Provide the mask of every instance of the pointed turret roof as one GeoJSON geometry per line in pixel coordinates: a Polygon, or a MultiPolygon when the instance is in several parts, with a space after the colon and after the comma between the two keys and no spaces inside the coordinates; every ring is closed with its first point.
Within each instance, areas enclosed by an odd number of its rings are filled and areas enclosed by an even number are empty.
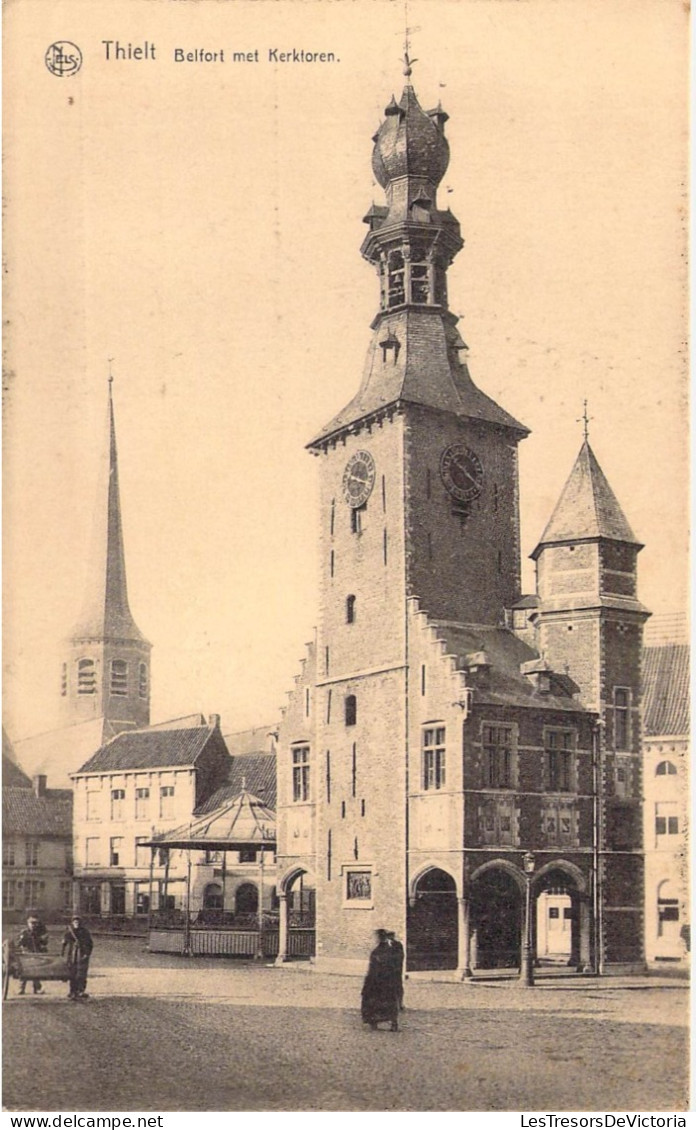
{"type": "Polygon", "coordinates": [[[94,519],[92,548],[82,611],[71,638],[75,639],[116,639],[148,643],[136,625],[129,608],[118,474],[118,464],[111,379],[110,377],[107,418],[107,459],[103,462],[94,519]]]}
{"type": "Polygon", "coordinates": [[[545,545],[591,539],[601,539],[619,541],[640,546],[589,444],[585,439],[556,506],[539,543],[531,557],[536,558],[545,545]]]}

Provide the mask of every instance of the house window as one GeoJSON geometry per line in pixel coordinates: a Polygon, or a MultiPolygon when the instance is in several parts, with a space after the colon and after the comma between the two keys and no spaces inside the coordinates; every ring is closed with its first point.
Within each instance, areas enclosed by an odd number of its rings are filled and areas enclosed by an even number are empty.
{"type": "Polygon", "coordinates": [[[486,786],[492,788],[513,788],[513,730],[511,726],[483,725],[483,738],[485,781],[486,786]]]}
{"type": "Polygon", "coordinates": [[[574,731],[548,730],[544,733],[546,786],[547,791],[558,792],[567,792],[573,789],[573,765],[575,742],[575,736],[574,731]]]}
{"type": "Polygon", "coordinates": [[[355,612],[356,596],[351,594],[346,598],[346,621],[349,625],[355,622],[355,612]]]}
{"type": "Polygon", "coordinates": [[[656,768],[656,775],[677,775],[677,768],[671,761],[661,761],[656,768]]]}
{"type": "Polygon", "coordinates": [[[250,848],[245,848],[239,850],[239,863],[254,863],[257,858],[257,853],[256,849],[250,848]]]}
{"type": "Polygon", "coordinates": [[[151,854],[150,848],[146,846],[148,838],[147,836],[137,836],[135,839],[135,863],[136,867],[142,867],[149,866],[151,854]]]}
{"type": "Polygon", "coordinates": [[[10,910],[15,908],[17,891],[17,885],[15,880],[3,880],[2,887],[2,903],[3,909],[10,910]]]}
{"type": "Polygon", "coordinates": [[[123,837],[112,837],[110,840],[110,866],[117,866],[122,865],[122,853],[123,837]]]}
{"type": "Polygon", "coordinates": [[[670,835],[679,835],[679,820],[675,804],[667,803],[658,803],[656,807],[655,830],[657,836],[670,835]]]}
{"type": "Polygon", "coordinates": [[[443,789],[446,781],[446,764],[445,727],[426,727],[423,731],[423,749],[422,753],[423,785],[423,790],[443,789]]]}
{"type": "Polygon", "coordinates": [[[25,844],[26,862],[26,867],[38,867],[39,863],[39,845],[38,841],[31,840],[27,840],[25,844]]]}
{"type": "Polygon", "coordinates": [[[160,817],[167,819],[174,816],[174,797],[175,793],[174,786],[162,786],[160,789],[160,817]]]}
{"type": "Polygon", "coordinates": [[[348,695],[345,699],[345,726],[352,726],[356,724],[357,718],[357,700],[355,695],[348,695]]]}
{"type": "Polygon", "coordinates": [[[97,837],[87,837],[85,843],[85,867],[95,867],[100,865],[100,839],[97,837]]]}
{"type": "Polygon", "coordinates": [[[24,902],[27,909],[32,908],[43,902],[45,887],[45,883],[43,880],[27,879],[24,884],[24,902]]]}
{"type": "Polygon", "coordinates": [[[15,865],[15,845],[13,842],[3,841],[3,850],[2,859],[3,867],[15,865]]]}
{"type": "Polygon", "coordinates": [[[125,789],[111,789],[111,820],[122,820],[124,817],[125,789]]]}
{"type": "Polygon", "coordinates": [[[150,792],[149,788],[139,788],[135,790],[135,819],[145,819],[148,817],[150,792]]]}
{"type": "Polygon", "coordinates": [[[140,663],[138,671],[138,691],[140,699],[147,699],[149,687],[148,684],[148,669],[146,663],[140,663]]]}
{"type": "Polygon", "coordinates": [[[95,821],[100,819],[101,813],[101,792],[96,789],[92,789],[88,788],[86,795],[86,817],[88,821],[95,821]]]}
{"type": "Polygon", "coordinates": [[[78,674],[77,683],[78,683],[77,690],[78,695],[91,695],[96,694],[97,690],[96,679],[96,668],[94,659],[84,658],[78,660],[77,669],[78,674]]]}
{"type": "Polygon", "coordinates": [[[125,697],[128,693],[128,665],[126,661],[118,659],[111,660],[110,677],[110,691],[111,695],[119,697],[125,697]]]}
{"type": "Polygon", "coordinates": [[[627,689],[616,687],[614,691],[614,749],[619,750],[627,750],[629,746],[629,693],[627,689]]]}
{"type": "Polygon", "coordinates": [[[292,771],[293,793],[293,802],[305,802],[309,800],[310,790],[310,762],[309,758],[310,752],[309,746],[303,745],[292,748],[293,767],[292,771]]]}

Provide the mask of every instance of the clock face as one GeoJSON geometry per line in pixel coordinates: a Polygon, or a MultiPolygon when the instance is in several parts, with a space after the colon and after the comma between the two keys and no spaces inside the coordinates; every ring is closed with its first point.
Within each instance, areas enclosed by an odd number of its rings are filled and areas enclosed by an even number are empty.
{"type": "Polygon", "coordinates": [[[443,451],[440,462],[440,472],[443,483],[452,497],[461,502],[470,502],[480,494],[483,484],[483,466],[477,454],[463,443],[457,443],[451,445],[443,451]]]}
{"type": "Polygon", "coordinates": [[[374,459],[368,451],[358,451],[351,456],[344,471],[342,483],[345,500],[352,508],[360,507],[368,500],[373,488],[376,476],[374,459]]]}

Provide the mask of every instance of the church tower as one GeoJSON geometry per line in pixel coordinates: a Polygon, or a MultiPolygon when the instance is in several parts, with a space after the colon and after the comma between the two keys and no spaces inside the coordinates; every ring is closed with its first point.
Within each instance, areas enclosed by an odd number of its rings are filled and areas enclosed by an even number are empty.
{"type": "Polygon", "coordinates": [[[150,724],[150,645],[136,625],[129,608],[118,474],[118,464],[111,377],[110,377],[106,429],[106,446],[95,509],[92,546],[81,614],[72,635],[66,642],[66,658],[62,666],[61,691],[66,725],[102,717],[104,721],[103,741],[126,728],[141,728],[150,724]]]}

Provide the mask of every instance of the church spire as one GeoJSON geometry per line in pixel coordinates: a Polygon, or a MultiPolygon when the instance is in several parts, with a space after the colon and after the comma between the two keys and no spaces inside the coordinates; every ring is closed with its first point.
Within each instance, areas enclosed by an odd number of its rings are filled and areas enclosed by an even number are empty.
{"type": "Polygon", "coordinates": [[[113,374],[109,368],[108,398],[104,455],[101,463],[90,553],[80,616],[68,642],[71,658],[63,664],[62,694],[72,720],[103,717],[105,723],[104,736],[109,736],[126,726],[143,726],[149,723],[150,686],[149,667],[150,645],[136,624],[129,607],[118,470],[118,459],[113,399],[113,374]]]}
{"type": "Polygon", "coordinates": [[[131,640],[139,642],[147,642],[135,623],[129,607],[119,485],[118,462],[113,399],[113,376],[110,370],[108,381],[108,399],[106,432],[105,459],[102,466],[95,512],[91,555],[82,611],[72,638],[93,638],[131,640]]]}

